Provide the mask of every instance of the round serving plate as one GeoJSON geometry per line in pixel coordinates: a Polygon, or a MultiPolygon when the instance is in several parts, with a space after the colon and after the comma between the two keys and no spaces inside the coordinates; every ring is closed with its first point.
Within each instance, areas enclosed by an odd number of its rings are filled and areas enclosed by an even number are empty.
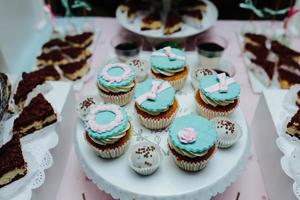
{"type": "MultiPolygon", "coordinates": [[[[202,171],[194,173],[185,172],[177,167],[168,150],[167,143],[168,130],[156,131],[151,131],[142,127],[139,123],[134,111],[134,103],[133,101],[126,107],[133,128],[133,132],[129,148],[120,158],[109,160],[102,159],[97,156],[86,142],[84,138],[84,130],[82,122],[77,123],[75,142],[75,149],[79,161],[88,178],[92,180],[99,188],[110,194],[114,199],[129,200],[158,200],[187,200],[196,199],[207,200],[219,193],[224,192],[225,188],[234,182],[246,165],[250,151],[250,143],[247,125],[243,114],[240,108],[230,115],[230,118],[234,120],[242,127],[243,135],[235,145],[228,149],[218,149],[207,165],[202,171]],[[160,147],[163,157],[160,167],[153,175],[146,177],[141,176],[135,173],[129,166],[128,158],[130,150],[134,144],[144,141],[152,142],[160,147]]],[[[194,95],[190,80],[188,80],[184,88],[175,94],[180,106],[176,117],[195,112],[194,95]]]]}
{"type": "Polygon", "coordinates": [[[121,26],[130,31],[143,36],[151,38],[169,39],[184,38],[198,34],[202,32],[203,32],[209,28],[217,21],[218,15],[218,11],[215,5],[211,2],[207,0],[203,0],[207,5],[207,10],[203,15],[203,19],[201,28],[196,28],[189,25],[185,23],[183,23],[181,31],[174,33],[170,35],[164,35],[163,32],[163,25],[160,29],[156,30],[141,31],[140,26],[142,19],[145,15],[138,15],[134,21],[134,22],[130,23],[127,19],[127,14],[122,12],[119,6],[117,10],[116,11],[116,16],[117,20],[121,25],[121,26]]]}

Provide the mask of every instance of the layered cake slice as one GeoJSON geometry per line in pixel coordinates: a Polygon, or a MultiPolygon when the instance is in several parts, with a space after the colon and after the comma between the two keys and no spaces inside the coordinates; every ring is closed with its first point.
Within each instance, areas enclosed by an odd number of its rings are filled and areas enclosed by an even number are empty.
{"type": "Polygon", "coordinates": [[[91,54],[89,50],[85,48],[77,47],[67,47],[69,48],[65,48],[61,50],[64,55],[68,60],[77,61],[90,58],[91,56],[91,54]]]}
{"type": "Polygon", "coordinates": [[[201,28],[202,24],[203,18],[202,12],[198,10],[181,10],[180,13],[182,16],[184,22],[192,26],[197,28],[201,28]]]}
{"type": "Polygon", "coordinates": [[[245,46],[248,42],[249,43],[256,46],[264,46],[265,48],[266,44],[267,38],[265,35],[252,33],[245,33],[244,36],[244,44],[245,46]]]}
{"type": "Polygon", "coordinates": [[[250,43],[246,43],[246,45],[244,47],[244,52],[247,57],[251,59],[267,59],[270,52],[265,46],[260,46],[254,45],[250,43]]]}
{"type": "Polygon", "coordinates": [[[271,51],[272,51],[276,54],[280,56],[289,57],[291,57],[296,62],[300,63],[300,52],[298,52],[282,44],[277,41],[272,41],[271,44],[271,51]]]}
{"type": "Polygon", "coordinates": [[[59,66],[59,67],[62,71],[65,77],[71,80],[75,80],[79,79],[85,75],[89,70],[89,65],[86,60],[81,60],[79,61],[71,62],[66,64],[60,65],[59,66]]]}
{"type": "Polygon", "coordinates": [[[53,50],[47,53],[43,52],[37,57],[37,64],[38,66],[49,65],[53,65],[66,63],[67,61],[64,57],[61,51],[62,50],[56,49],[53,50]]]}
{"type": "Polygon", "coordinates": [[[291,118],[287,125],[287,128],[286,133],[291,136],[298,137],[296,138],[300,139],[300,109],[298,109],[297,113],[291,118]]]}
{"type": "Polygon", "coordinates": [[[5,186],[23,177],[27,174],[27,164],[24,159],[21,147],[20,140],[20,136],[17,134],[15,134],[10,141],[3,145],[0,149],[0,188],[5,186]]]}
{"type": "Polygon", "coordinates": [[[70,45],[66,42],[60,39],[51,39],[42,46],[42,50],[46,52],[50,51],[55,48],[64,48],[69,46],[70,45]]]}
{"type": "Polygon", "coordinates": [[[60,75],[56,69],[53,65],[47,65],[35,71],[33,71],[27,74],[32,77],[37,76],[38,76],[44,79],[44,81],[48,80],[52,81],[56,80],[60,80],[60,75]]]}
{"type": "Polygon", "coordinates": [[[141,29],[142,31],[147,30],[156,30],[161,28],[161,17],[159,13],[157,12],[153,12],[155,13],[151,13],[142,19],[141,25],[141,29]]]}
{"type": "Polygon", "coordinates": [[[57,116],[53,108],[49,102],[47,101],[41,93],[38,94],[38,95],[31,100],[29,104],[25,107],[24,108],[20,114],[15,120],[13,126],[13,134],[18,134],[22,137],[41,129],[56,122],[57,120],[57,116]]]}
{"type": "Polygon", "coordinates": [[[83,32],[83,33],[71,36],[71,35],[66,36],[65,38],[66,42],[67,42],[72,45],[76,47],[86,48],[92,44],[93,38],[93,33],[91,32],[83,32]]]}
{"type": "Polygon", "coordinates": [[[182,26],[182,18],[178,15],[172,12],[168,14],[164,28],[164,33],[165,35],[169,35],[174,33],[180,31],[182,26]]]}
{"type": "Polygon", "coordinates": [[[264,59],[251,59],[251,71],[253,71],[253,73],[264,85],[269,86],[271,83],[273,79],[276,65],[275,63],[264,59]]]}
{"type": "Polygon", "coordinates": [[[1,121],[4,115],[4,113],[8,110],[10,97],[11,95],[11,85],[8,78],[6,74],[0,72],[0,106],[0,121],[1,121]]]}
{"type": "Polygon", "coordinates": [[[291,87],[292,85],[300,83],[300,64],[296,62],[291,57],[287,57],[281,56],[278,63],[278,78],[280,85],[282,89],[287,89],[291,87]]]}

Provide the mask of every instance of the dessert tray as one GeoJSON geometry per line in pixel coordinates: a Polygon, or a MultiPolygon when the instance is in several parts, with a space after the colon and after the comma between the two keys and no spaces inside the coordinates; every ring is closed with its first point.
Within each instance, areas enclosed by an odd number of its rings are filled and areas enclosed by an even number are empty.
{"type": "MultiPolygon", "coordinates": [[[[243,135],[237,143],[229,149],[222,150],[218,149],[216,153],[209,162],[205,169],[197,173],[191,173],[185,172],[178,168],[174,162],[167,148],[167,140],[168,130],[156,131],[152,131],[145,128],[140,125],[134,111],[134,103],[133,101],[124,108],[126,108],[133,128],[133,133],[128,150],[119,158],[112,160],[105,160],[98,157],[88,145],[84,138],[84,130],[82,122],[78,121],[76,129],[75,144],[75,150],[79,161],[88,178],[92,180],[98,187],[111,195],[115,199],[127,200],[132,199],[138,200],[163,199],[181,200],[198,199],[207,200],[219,193],[223,193],[227,186],[234,182],[246,165],[250,151],[250,141],[248,133],[248,127],[241,109],[239,108],[229,116],[241,126],[243,131],[243,135]],[[162,154],[162,161],[160,166],[156,173],[150,176],[146,177],[139,176],[130,168],[128,159],[129,153],[135,144],[143,141],[150,142],[160,147],[162,154]]],[[[188,80],[185,86],[181,91],[177,92],[176,97],[180,105],[177,114],[179,116],[195,112],[194,99],[194,91],[191,85],[191,80],[188,80]]]]}
{"type": "Polygon", "coordinates": [[[299,166],[300,162],[299,154],[300,156],[299,147],[300,141],[296,138],[290,136],[285,133],[287,124],[290,119],[297,110],[296,106],[294,106],[296,100],[295,97],[297,92],[300,88],[299,85],[291,86],[291,89],[287,93],[285,97],[283,102],[285,102],[279,114],[278,119],[278,123],[277,121],[276,126],[278,137],[276,143],[278,147],[283,154],[281,161],[281,166],[283,170],[287,176],[294,180],[293,187],[293,191],[298,200],[300,198],[300,176],[299,178],[300,170],[299,166]]]}
{"type": "Polygon", "coordinates": [[[209,28],[217,21],[218,15],[218,11],[215,5],[211,2],[207,0],[203,0],[207,5],[207,11],[203,14],[203,18],[202,25],[200,28],[196,28],[191,26],[184,23],[183,23],[181,31],[174,33],[170,35],[164,35],[163,32],[163,27],[157,30],[140,31],[140,27],[141,21],[143,17],[142,15],[137,16],[133,23],[129,23],[126,13],[122,13],[120,6],[116,11],[116,17],[117,21],[121,24],[121,26],[130,31],[143,36],[151,38],[160,38],[165,39],[169,38],[170,39],[179,38],[183,38],[195,35],[200,33],[203,32],[209,28]]]}
{"type": "MultiPolygon", "coordinates": [[[[56,82],[51,82],[47,83],[51,86],[51,90],[44,94],[46,99],[51,103],[56,113],[58,118],[58,122],[43,129],[35,132],[22,138],[21,139],[22,148],[24,157],[27,164],[28,171],[26,176],[4,187],[0,188],[0,200],[5,200],[9,199],[14,200],[30,200],[32,195],[32,190],[38,188],[44,184],[45,178],[45,170],[50,168],[53,163],[53,158],[51,154],[50,150],[57,146],[59,138],[56,130],[56,126],[61,120],[60,114],[62,111],[65,100],[71,87],[70,83],[56,82]],[[59,92],[60,96],[60,101],[57,101],[57,95],[59,92]]],[[[6,121],[0,125],[0,130],[5,132],[10,131],[13,124],[14,118],[16,118],[18,114],[16,114],[6,121]]]]}

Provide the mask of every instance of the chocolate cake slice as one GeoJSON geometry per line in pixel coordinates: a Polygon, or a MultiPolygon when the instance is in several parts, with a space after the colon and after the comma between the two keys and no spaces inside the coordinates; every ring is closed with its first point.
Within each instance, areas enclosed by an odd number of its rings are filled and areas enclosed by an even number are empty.
{"type": "Polygon", "coordinates": [[[244,51],[247,57],[251,59],[267,59],[270,52],[265,46],[260,46],[254,45],[250,43],[246,43],[246,45],[244,47],[244,51]]]}
{"type": "Polygon", "coordinates": [[[280,83],[281,88],[284,89],[289,89],[292,85],[300,83],[300,64],[296,62],[290,57],[279,56],[278,69],[278,79],[280,83]]]}
{"type": "Polygon", "coordinates": [[[77,47],[67,47],[69,48],[65,48],[61,50],[64,55],[68,60],[77,61],[90,58],[91,56],[91,54],[89,50],[85,48],[77,47]]]}
{"type": "Polygon", "coordinates": [[[245,33],[244,36],[244,44],[247,45],[245,44],[249,43],[256,46],[261,46],[266,47],[266,45],[267,37],[265,35],[252,33],[245,33]]]}
{"type": "Polygon", "coordinates": [[[251,59],[251,71],[253,71],[253,73],[264,85],[269,86],[271,83],[274,76],[275,69],[276,65],[275,63],[264,59],[251,59]]]}
{"type": "Polygon", "coordinates": [[[62,70],[65,77],[71,80],[75,80],[79,79],[85,75],[89,70],[89,66],[86,60],[81,60],[79,61],[71,62],[66,64],[60,65],[59,66],[60,69],[62,70]]]}
{"type": "Polygon", "coordinates": [[[43,51],[49,51],[54,48],[61,48],[68,47],[69,45],[68,43],[60,39],[52,39],[50,40],[43,45],[42,48],[43,51]]]}
{"type": "Polygon", "coordinates": [[[31,76],[38,76],[42,77],[45,81],[48,80],[54,81],[55,80],[59,80],[61,78],[60,75],[56,69],[53,65],[47,65],[42,68],[35,71],[33,71],[29,73],[27,73],[31,76]]]}
{"type": "Polygon", "coordinates": [[[282,44],[277,41],[272,41],[271,44],[271,51],[272,51],[276,54],[280,56],[289,57],[294,58],[292,59],[299,63],[300,61],[300,52],[298,52],[282,44]]]}
{"type": "Polygon", "coordinates": [[[164,33],[165,35],[169,35],[174,33],[180,31],[182,26],[182,18],[178,15],[176,13],[170,12],[167,17],[166,22],[164,28],[164,33]]]}
{"type": "Polygon", "coordinates": [[[86,48],[90,45],[92,44],[93,38],[93,33],[91,32],[83,32],[83,33],[71,36],[71,35],[66,36],[65,38],[66,42],[67,42],[72,45],[76,47],[86,48]]]}
{"type": "Polygon", "coordinates": [[[20,140],[20,136],[17,134],[15,134],[10,141],[3,145],[0,149],[0,188],[5,186],[23,177],[27,174],[27,164],[24,159],[21,147],[20,140]]]}
{"type": "Polygon", "coordinates": [[[24,108],[20,114],[15,120],[13,126],[13,132],[14,134],[18,134],[22,137],[41,129],[56,122],[57,120],[57,116],[55,112],[51,105],[44,97],[40,92],[38,95],[31,100],[29,104],[25,107],[24,108]]]}
{"type": "Polygon", "coordinates": [[[159,13],[158,12],[155,12],[151,13],[143,18],[141,24],[141,29],[142,31],[149,30],[156,30],[161,28],[161,17],[159,13]]]}
{"type": "Polygon", "coordinates": [[[67,62],[62,53],[58,48],[47,53],[42,52],[37,58],[37,65],[40,66],[47,65],[51,65],[62,64],[67,62]]]}
{"type": "Polygon", "coordinates": [[[299,108],[295,115],[291,118],[287,125],[287,128],[286,133],[291,136],[298,137],[296,138],[300,139],[300,110],[299,108]]]}

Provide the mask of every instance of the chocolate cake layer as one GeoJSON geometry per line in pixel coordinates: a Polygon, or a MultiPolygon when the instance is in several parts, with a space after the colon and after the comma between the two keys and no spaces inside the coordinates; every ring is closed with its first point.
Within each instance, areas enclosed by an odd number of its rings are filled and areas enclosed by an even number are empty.
{"type": "Polygon", "coordinates": [[[291,119],[288,123],[287,126],[287,134],[289,134],[289,135],[297,137],[299,140],[300,138],[300,109],[298,109],[298,111],[296,113],[291,119]]]}
{"type": "Polygon", "coordinates": [[[92,38],[93,37],[93,33],[91,32],[83,32],[85,33],[75,35],[73,36],[67,36],[66,35],[65,40],[68,42],[74,45],[74,44],[77,45],[84,47],[86,47],[89,42],[92,38]]]}
{"type": "Polygon", "coordinates": [[[42,94],[39,94],[31,100],[29,104],[25,107],[24,108],[19,116],[15,120],[13,126],[13,133],[18,133],[22,136],[26,135],[33,132],[33,131],[38,130],[57,121],[57,118],[53,108],[50,103],[46,100],[42,94]]]}
{"type": "Polygon", "coordinates": [[[252,33],[246,33],[245,32],[244,37],[249,39],[254,42],[261,45],[261,46],[265,46],[266,40],[267,42],[267,37],[265,35],[252,33]]]}
{"type": "Polygon", "coordinates": [[[65,58],[64,57],[61,51],[57,49],[54,50],[47,53],[43,53],[39,56],[37,58],[38,60],[47,61],[52,61],[56,62],[61,61],[65,58]]]}
{"type": "Polygon", "coordinates": [[[50,40],[43,45],[42,47],[43,49],[45,48],[49,48],[47,49],[54,47],[60,47],[60,48],[69,46],[70,45],[66,42],[60,39],[52,39],[50,40]]]}
{"type": "Polygon", "coordinates": [[[59,67],[63,72],[64,73],[68,73],[68,74],[76,72],[76,71],[81,69],[86,63],[88,61],[84,60],[80,60],[80,61],[68,63],[67,64],[59,65],[59,67]]]}
{"type": "Polygon", "coordinates": [[[244,50],[249,52],[255,56],[257,60],[258,59],[267,59],[267,58],[269,54],[269,50],[264,46],[259,46],[248,43],[246,43],[245,47],[244,45],[244,50]]]}
{"type": "Polygon", "coordinates": [[[10,141],[3,145],[0,149],[0,187],[2,187],[26,175],[27,171],[26,168],[27,165],[24,159],[22,151],[20,142],[20,138],[18,134],[15,134],[10,141]],[[19,172],[13,172],[18,169],[19,169],[19,172]],[[7,173],[11,173],[10,175],[7,173]]]}
{"type": "Polygon", "coordinates": [[[176,13],[170,12],[167,17],[167,18],[164,28],[164,34],[171,34],[177,32],[181,30],[181,26],[182,18],[178,15],[176,13]]]}
{"type": "Polygon", "coordinates": [[[296,56],[300,56],[300,52],[298,52],[282,44],[277,41],[272,41],[271,44],[271,50],[275,53],[279,55],[285,56],[285,57],[289,56],[293,57],[296,56]]]}
{"type": "Polygon", "coordinates": [[[272,80],[273,76],[274,76],[275,68],[276,64],[273,62],[263,59],[251,59],[251,62],[262,68],[267,73],[268,77],[272,80]]]}
{"type": "Polygon", "coordinates": [[[11,94],[11,85],[8,78],[6,74],[0,72],[0,100],[1,104],[0,105],[0,122],[4,114],[7,110],[8,107],[11,94]]]}
{"type": "Polygon", "coordinates": [[[80,47],[70,47],[62,49],[62,53],[73,59],[76,59],[77,58],[84,53],[85,49],[80,47]]]}
{"type": "Polygon", "coordinates": [[[45,81],[48,80],[58,80],[60,79],[60,75],[59,74],[53,65],[48,65],[38,70],[28,73],[31,76],[38,76],[42,77],[45,81]]]}
{"type": "Polygon", "coordinates": [[[278,78],[280,82],[282,88],[286,89],[290,87],[292,85],[300,83],[300,76],[299,76],[296,74],[281,68],[278,68],[278,78]]]}

